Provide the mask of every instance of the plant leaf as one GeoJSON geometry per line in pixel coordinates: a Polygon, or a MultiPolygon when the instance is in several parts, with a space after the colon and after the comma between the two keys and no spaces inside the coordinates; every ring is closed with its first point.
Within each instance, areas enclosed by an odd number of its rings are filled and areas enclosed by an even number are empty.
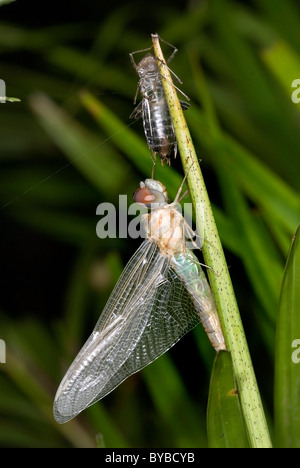
{"type": "Polygon", "coordinates": [[[296,234],[291,247],[287,262],[282,285],[276,334],[275,382],[275,396],[274,400],[275,404],[274,410],[275,414],[275,439],[277,447],[294,448],[300,448],[300,358],[299,354],[300,336],[300,290],[299,286],[300,282],[300,228],[298,227],[296,234]]]}
{"type": "Polygon", "coordinates": [[[224,351],[220,351],[216,356],[211,377],[209,394],[207,420],[208,438],[208,443],[210,448],[245,448],[249,447],[248,439],[235,382],[232,364],[231,353],[224,351]]]}

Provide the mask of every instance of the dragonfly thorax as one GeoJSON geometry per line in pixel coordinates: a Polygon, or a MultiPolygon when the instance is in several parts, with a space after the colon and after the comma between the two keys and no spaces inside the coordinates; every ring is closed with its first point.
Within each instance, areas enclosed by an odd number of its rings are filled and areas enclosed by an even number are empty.
{"type": "Polygon", "coordinates": [[[142,219],[143,226],[145,230],[147,238],[155,242],[158,246],[162,255],[171,256],[177,253],[184,252],[185,250],[185,238],[184,219],[179,211],[171,205],[166,204],[166,205],[151,211],[148,215],[144,215],[142,219]]]}

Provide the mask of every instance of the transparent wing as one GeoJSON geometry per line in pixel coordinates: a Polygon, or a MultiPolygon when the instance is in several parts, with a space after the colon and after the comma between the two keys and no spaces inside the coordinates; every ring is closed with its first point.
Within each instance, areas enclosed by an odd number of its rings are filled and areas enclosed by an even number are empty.
{"type": "Polygon", "coordinates": [[[183,283],[171,267],[168,258],[161,255],[155,243],[147,240],[143,242],[124,270],[107,303],[91,335],[70,367],[61,383],[56,395],[54,405],[54,417],[60,423],[70,420],[87,407],[104,397],[126,378],[144,367],[166,351],[188,331],[200,322],[189,294],[183,283]]]}
{"type": "Polygon", "coordinates": [[[135,108],[131,114],[130,114],[129,118],[133,118],[137,120],[141,118],[142,116],[142,111],[143,101],[141,101],[135,108]]]}

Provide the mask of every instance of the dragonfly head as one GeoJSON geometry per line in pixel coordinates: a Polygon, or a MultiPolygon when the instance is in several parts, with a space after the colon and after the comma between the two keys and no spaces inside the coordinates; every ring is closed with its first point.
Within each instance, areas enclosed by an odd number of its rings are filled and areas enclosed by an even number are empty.
{"type": "Polygon", "coordinates": [[[149,208],[154,205],[157,207],[162,206],[168,203],[168,197],[166,189],[162,183],[154,179],[146,179],[145,182],[140,182],[140,186],[134,193],[133,198],[136,203],[142,204],[149,208]]]}
{"type": "Polygon", "coordinates": [[[138,74],[141,78],[147,77],[150,74],[159,72],[158,71],[158,69],[156,59],[153,54],[149,53],[143,57],[143,58],[137,65],[136,69],[138,74]]]}

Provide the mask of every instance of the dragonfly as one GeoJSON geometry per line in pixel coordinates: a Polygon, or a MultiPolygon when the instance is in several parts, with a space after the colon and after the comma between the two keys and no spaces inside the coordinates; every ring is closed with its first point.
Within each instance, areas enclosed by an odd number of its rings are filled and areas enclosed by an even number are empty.
{"type": "MultiPolygon", "coordinates": [[[[170,165],[170,156],[173,151],[175,158],[177,153],[177,142],[173,125],[165,95],[162,80],[156,58],[152,53],[148,53],[143,57],[139,63],[136,63],[133,56],[137,53],[141,53],[153,49],[149,48],[133,52],[129,54],[132,63],[139,77],[139,80],[134,100],[135,105],[139,89],[142,96],[142,100],[132,112],[130,118],[138,119],[142,118],[145,136],[149,147],[154,155],[159,154],[163,165],[166,161],[170,165]]],[[[171,61],[177,51],[173,45],[163,41],[175,50],[168,59],[167,63],[171,61]]],[[[186,101],[179,100],[183,110],[188,109],[189,105],[186,101]]],[[[175,88],[189,100],[189,99],[179,88],[175,88]]],[[[170,70],[179,82],[182,83],[177,76],[170,70]]]]}
{"type": "Polygon", "coordinates": [[[213,295],[205,275],[197,258],[192,251],[186,248],[187,227],[178,205],[180,191],[172,204],[168,204],[166,188],[158,180],[148,179],[139,186],[134,195],[134,201],[150,210],[140,217],[145,233],[145,239],[128,263],[120,277],[93,331],[66,373],[57,391],[54,402],[54,417],[58,423],[64,423],[75,417],[81,412],[107,395],[129,376],[145,367],[169,349],[201,321],[213,346],[217,352],[226,348],[225,342],[213,295]]]}

